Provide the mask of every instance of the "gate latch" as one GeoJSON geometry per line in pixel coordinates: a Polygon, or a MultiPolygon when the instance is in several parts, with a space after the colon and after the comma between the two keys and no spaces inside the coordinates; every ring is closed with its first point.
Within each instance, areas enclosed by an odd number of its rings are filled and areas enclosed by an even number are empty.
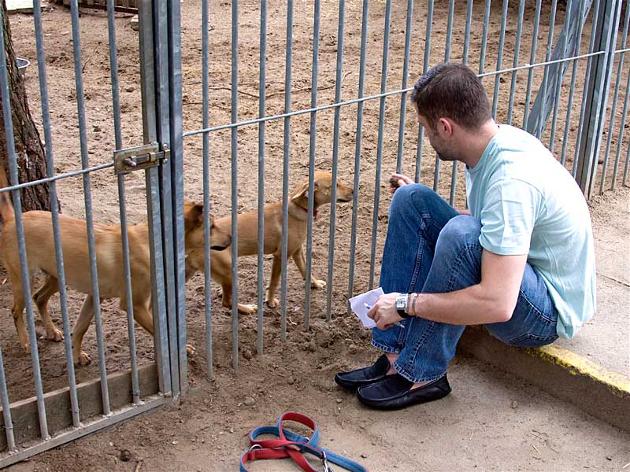
{"type": "Polygon", "coordinates": [[[114,165],[116,174],[125,174],[134,171],[146,169],[160,165],[160,162],[166,161],[170,156],[170,150],[166,144],[160,145],[155,142],[146,145],[114,151],[114,165]]]}

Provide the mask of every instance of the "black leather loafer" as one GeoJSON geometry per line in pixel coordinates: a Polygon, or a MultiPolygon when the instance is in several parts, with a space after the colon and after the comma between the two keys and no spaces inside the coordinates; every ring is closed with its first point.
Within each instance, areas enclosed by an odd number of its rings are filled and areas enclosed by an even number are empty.
{"type": "Polygon", "coordinates": [[[448,382],[446,375],[434,381],[416,389],[411,389],[413,383],[398,374],[388,376],[382,380],[362,387],[358,389],[357,394],[358,399],[365,405],[375,409],[390,410],[401,409],[416,404],[425,403],[443,398],[451,392],[451,388],[448,382]]]}
{"type": "Polygon", "coordinates": [[[342,372],[335,375],[335,382],[342,387],[350,391],[354,392],[360,387],[365,386],[384,379],[390,367],[390,364],[385,354],[382,354],[373,365],[367,367],[346,372],[342,372]]]}

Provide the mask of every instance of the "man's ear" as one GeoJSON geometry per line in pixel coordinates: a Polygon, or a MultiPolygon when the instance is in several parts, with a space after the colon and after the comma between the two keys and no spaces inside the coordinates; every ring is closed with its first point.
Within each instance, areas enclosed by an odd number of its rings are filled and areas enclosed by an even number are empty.
{"type": "Polygon", "coordinates": [[[438,126],[443,134],[450,136],[453,134],[453,124],[449,119],[445,118],[440,118],[438,122],[438,126]]]}

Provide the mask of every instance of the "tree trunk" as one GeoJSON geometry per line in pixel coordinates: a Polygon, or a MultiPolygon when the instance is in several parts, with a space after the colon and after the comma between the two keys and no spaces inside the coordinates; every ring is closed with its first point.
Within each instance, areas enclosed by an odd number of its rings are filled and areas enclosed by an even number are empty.
{"type": "MultiPolygon", "coordinates": [[[[20,183],[30,182],[46,177],[46,158],[43,144],[29,109],[24,80],[18,72],[5,0],[1,0],[4,35],[4,44],[7,60],[7,69],[9,81],[10,99],[15,140],[19,178],[20,183]]],[[[50,210],[50,201],[48,188],[46,184],[23,188],[21,192],[21,201],[23,210],[50,210]]],[[[9,177],[8,164],[7,145],[4,120],[2,118],[2,101],[0,96],[0,165],[4,167],[9,177]]]]}

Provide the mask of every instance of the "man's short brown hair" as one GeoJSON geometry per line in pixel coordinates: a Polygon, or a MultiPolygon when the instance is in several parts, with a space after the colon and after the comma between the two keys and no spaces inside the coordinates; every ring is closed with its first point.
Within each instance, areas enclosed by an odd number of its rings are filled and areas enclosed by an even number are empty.
{"type": "Polygon", "coordinates": [[[441,118],[450,118],[462,127],[473,130],[479,129],[481,125],[492,117],[490,107],[486,93],[480,80],[471,69],[462,64],[453,64],[448,63],[436,65],[429,70],[416,81],[411,98],[417,110],[428,122],[431,127],[435,128],[436,122],[441,118]]]}

